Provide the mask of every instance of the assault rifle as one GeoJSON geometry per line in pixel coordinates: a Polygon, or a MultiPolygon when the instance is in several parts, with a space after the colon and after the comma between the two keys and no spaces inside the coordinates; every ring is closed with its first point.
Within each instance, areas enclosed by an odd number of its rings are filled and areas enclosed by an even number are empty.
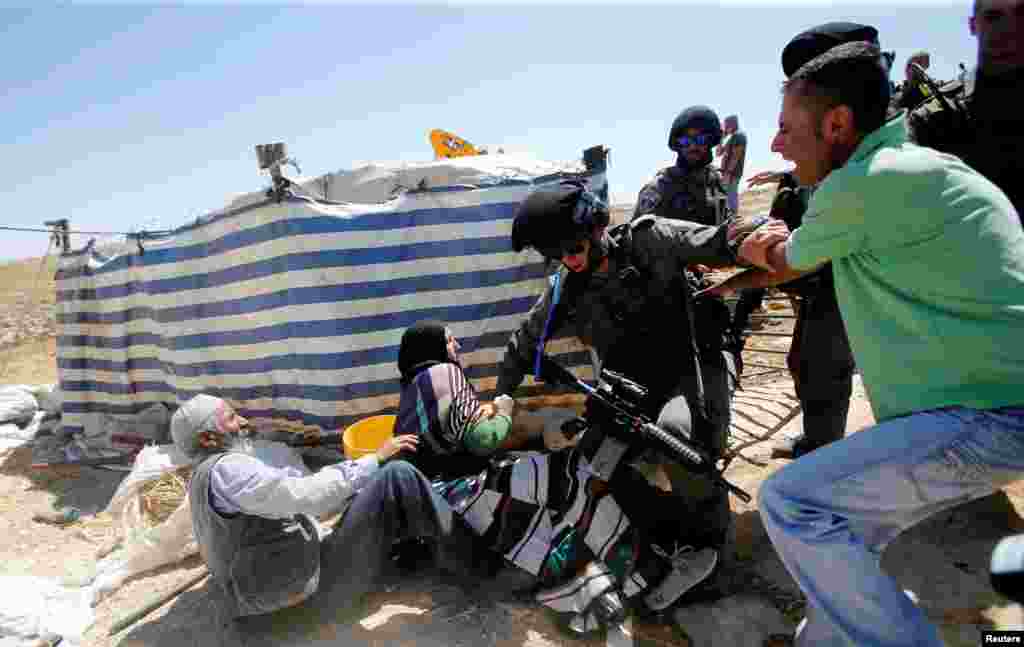
{"type": "Polygon", "coordinates": [[[687,438],[683,438],[657,425],[642,411],[641,406],[647,395],[647,389],[617,373],[603,368],[597,387],[593,387],[584,382],[544,354],[540,363],[540,376],[545,382],[568,385],[587,395],[587,410],[584,416],[584,427],[572,430],[579,434],[587,425],[602,426],[615,437],[627,442],[639,437],[667,454],[687,470],[710,479],[718,486],[732,493],[745,503],[750,503],[751,497],[744,490],[726,480],[707,452],[687,438]]]}

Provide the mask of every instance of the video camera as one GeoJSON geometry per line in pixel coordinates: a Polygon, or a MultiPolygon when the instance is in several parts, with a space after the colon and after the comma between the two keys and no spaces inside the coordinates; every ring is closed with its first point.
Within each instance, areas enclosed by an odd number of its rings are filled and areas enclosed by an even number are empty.
{"type": "Polygon", "coordinates": [[[597,387],[592,387],[553,361],[550,357],[543,355],[540,362],[540,377],[546,382],[571,386],[588,396],[584,416],[584,425],[575,429],[576,434],[590,427],[599,428],[603,431],[626,443],[645,442],[666,454],[690,472],[708,477],[716,486],[721,487],[732,493],[745,503],[752,501],[750,495],[724,478],[709,454],[690,439],[681,437],[655,424],[644,412],[643,405],[647,397],[647,389],[622,375],[607,369],[602,370],[597,387]]]}

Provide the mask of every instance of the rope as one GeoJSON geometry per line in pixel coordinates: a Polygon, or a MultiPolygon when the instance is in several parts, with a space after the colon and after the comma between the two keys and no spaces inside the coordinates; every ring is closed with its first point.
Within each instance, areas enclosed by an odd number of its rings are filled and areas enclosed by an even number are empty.
{"type": "MultiPolygon", "coordinates": [[[[123,235],[131,237],[138,237],[142,238],[154,235],[169,233],[171,230],[163,230],[151,232],[144,231],[138,232],[102,231],[68,230],[66,234],[95,235],[123,235]]],[[[64,230],[53,228],[40,228],[13,226],[6,226],[0,225],[0,230],[28,232],[35,232],[51,234],[56,232],[65,233],[64,230]]]]}

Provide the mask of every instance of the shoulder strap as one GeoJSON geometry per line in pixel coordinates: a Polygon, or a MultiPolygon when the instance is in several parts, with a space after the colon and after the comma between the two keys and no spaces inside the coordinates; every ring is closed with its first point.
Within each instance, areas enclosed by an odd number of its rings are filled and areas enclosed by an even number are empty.
{"type": "MultiPolygon", "coordinates": [[[[682,302],[688,324],[690,341],[690,350],[694,365],[694,374],[697,386],[696,403],[700,414],[708,421],[709,415],[705,395],[705,391],[700,362],[700,354],[698,349],[695,322],[691,295],[687,293],[686,281],[683,280],[680,289],[684,291],[682,302]]],[[[652,215],[645,215],[631,222],[619,232],[619,225],[611,231],[620,236],[616,240],[619,251],[620,257],[628,259],[630,267],[637,271],[632,236],[634,229],[652,227],[658,219],[652,215]]]]}
{"type": "Polygon", "coordinates": [[[562,275],[561,268],[553,274],[548,279],[552,287],[552,297],[548,312],[546,316],[544,327],[538,341],[535,353],[534,368],[534,376],[537,380],[541,378],[541,362],[544,352],[550,331],[550,327],[556,311],[560,304],[562,289],[562,275]]]}

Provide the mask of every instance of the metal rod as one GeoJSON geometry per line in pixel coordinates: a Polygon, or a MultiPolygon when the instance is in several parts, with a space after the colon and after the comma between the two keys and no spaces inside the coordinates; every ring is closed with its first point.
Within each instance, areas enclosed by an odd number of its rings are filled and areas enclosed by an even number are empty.
{"type": "Polygon", "coordinates": [[[752,332],[748,333],[750,337],[762,336],[767,337],[792,337],[792,333],[784,333],[762,332],[752,332]]]}
{"type": "Polygon", "coordinates": [[[766,349],[758,347],[748,347],[744,349],[744,352],[756,352],[763,353],[778,354],[787,355],[789,351],[776,350],[770,349],[766,349]]]}

